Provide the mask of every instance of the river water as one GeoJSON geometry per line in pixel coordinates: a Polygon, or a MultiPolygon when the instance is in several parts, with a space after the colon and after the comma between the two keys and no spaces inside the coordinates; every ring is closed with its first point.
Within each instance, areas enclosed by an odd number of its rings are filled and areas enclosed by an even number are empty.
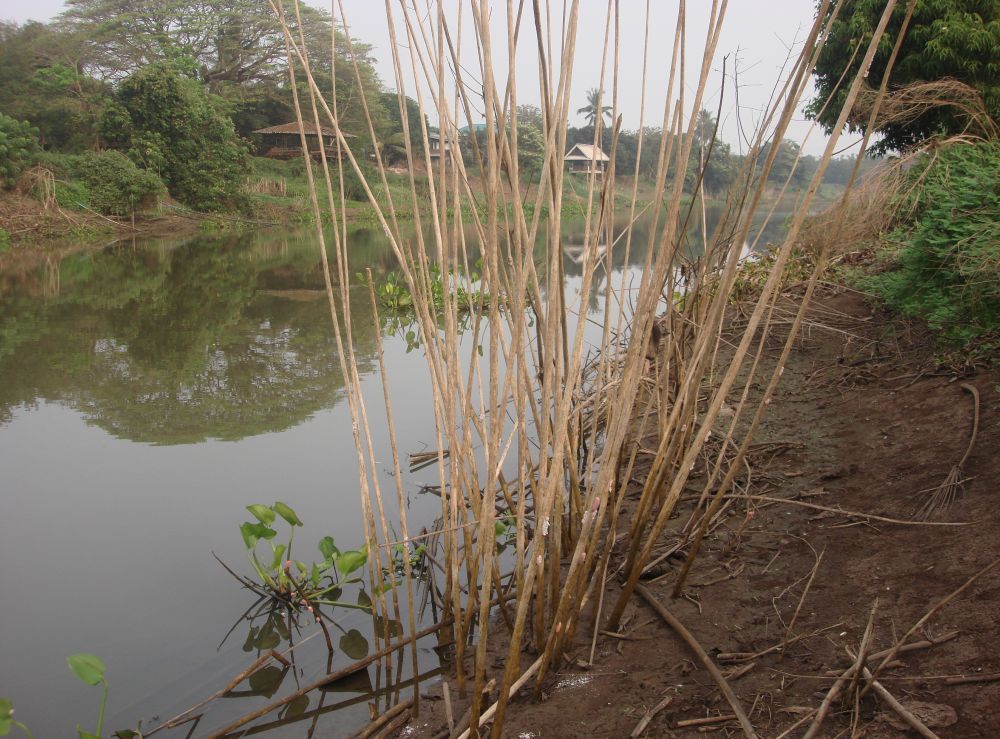
{"type": "MultiPolygon", "coordinates": [[[[288,502],[306,524],[295,536],[299,553],[329,533],[343,550],[363,545],[355,452],[314,234],[306,230],[123,243],[55,258],[8,262],[0,274],[0,461],[3,513],[0,520],[0,697],[8,697],[37,737],[71,736],[77,723],[94,730],[101,691],[76,681],[65,664],[70,653],[95,653],[107,664],[110,692],[105,731],[142,725],[147,730],[220,689],[264,648],[288,640],[263,618],[249,623],[244,613],[254,600],[213,558],[213,552],[241,573],[249,570],[238,528],[250,503],[288,502]]],[[[375,325],[364,287],[350,287],[362,389],[370,409],[382,409],[382,384],[374,357],[376,332],[382,334],[401,455],[437,447],[424,358],[406,342],[406,325],[375,325]]],[[[206,708],[199,721],[162,736],[199,736],[365,654],[373,642],[373,618],[360,611],[337,609],[332,662],[320,638],[297,650],[293,669],[273,667],[206,708]]],[[[345,736],[368,721],[370,702],[382,709],[395,698],[385,687],[410,676],[408,658],[389,670],[377,666],[266,719],[272,736],[345,736]]],[[[440,499],[422,490],[439,479],[434,466],[402,475],[411,529],[430,524],[440,510],[440,499]]],[[[377,230],[351,231],[351,275],[369,266],[377,278],[396,266],[390,248],[377,230]]],[[[564,241],[568,298],[578,301],[579,273],[571,247],[581,225],[569,223],[564,241]]],[[[372,422],[384,490],[394,489],[384,422],[372,422]]],[[[433,639],[421,640],[421,670],[431,674],[439,664],[433,639]]],[[[585,304],[595,318],[604,313],[600,279],[585,304]]],[[[615,281],[643,258],[635,248],[631,265],[616,261],[615,281]]]]}

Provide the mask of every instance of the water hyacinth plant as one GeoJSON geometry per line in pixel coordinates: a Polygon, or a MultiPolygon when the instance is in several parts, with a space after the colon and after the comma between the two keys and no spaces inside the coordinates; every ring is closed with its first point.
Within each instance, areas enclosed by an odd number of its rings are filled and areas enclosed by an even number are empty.
{"type": "Polygon", "coordinates": [[[252,504],[246,507],[256,520],[242,523],[240,530],[247,552],[247,557],[258,578],[255,582],[237,576],[243,584],[255,591],[297,609],[302,607],[311,608],[317,605],[325,605],[367,609],[366,607],[337,600],[344,585],[361,582],[361,578],[354,574],[367,563],[367,548],[341,551],[330,536],[323,537],[317,546],[323,560],[308,563],[292,557],[295,529],[304,525],[293,509],[279,500],[272,505],[252,504]],[[288,543],[274,544],[278,531],[273,527],[279,518],[289,525],[288,543]],[[263,561],[258,557],[257,546],[262,540],[270,544],[270,554],[263,561]]]}

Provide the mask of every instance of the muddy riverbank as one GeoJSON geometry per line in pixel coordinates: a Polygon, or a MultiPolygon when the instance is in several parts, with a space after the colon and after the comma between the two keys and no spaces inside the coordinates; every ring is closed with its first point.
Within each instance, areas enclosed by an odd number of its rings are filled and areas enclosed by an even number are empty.
{"type": "MultiPolygon", "coordinates": [[[[1000,528],[993,483],[999,471],[1000,415],[996,376],[982,369],[941,365],[927,334],[873,310],[859,293],[832,285],[818,294],[758,436],[735,499],[714,524],[692,569],[682,597],[672,598],[672,589],[688,548],[682,528],[705,481],[701,471],[689,482],[692,501],[679,507],[656,552],[669,555],[649,572],[644,583],[651,596],[679,620],[722,672],[759,736],[801,735],[861,642],[871,616],[870,654],[902,642],[941,642],[899,654],[879,675],[882,686],[940,737],[989,737],[1000,731],[996,707],[1000,702],[1000,624],[1000,567],[992,569],[936,611],[947,597],[997,559],[1000,528]],[[980,419],[976,441],[962,471],[963,491],[949,511],[926,522],[911,520],[962,457],[971,437],[976,402],[969,388],[977,389],[980,419]]],[[[561,669],[552,671],[536,696],[527,688],[511,703],[502,735],[512,737],[629,737],[649,714],[642,736],[695,736],[705,732],[740,733],[732,708],[691,647],[637,593],[616,633],[606,632],[600,619],[594,644],[594,597],[561,669]]],[[[818,737],[849,733],[853,723],[868,736],[905,736],[909,729],[886,699],[870,692],[857,704],[833,699],[818,737]]],[[[399,736],[448,736],[441,685],[427,687],[421,713],[399,736]]],[[[774,367],[799,297],[794,291],[779,302],[774,333],[761,361],[774,367]]],[[[498,618],[490,651],[498,683],[506,660],[505,630],[498,618]]],[[[609,570],[613,573],[625,555],[628,531],[623,529],[609,570]]],[[[621,587],[610,576],[602,602],[614,604],[621,587]]],[[[451,686],[452,713],[457,721],[467,706],[451,686]]],[[[635,476],[636,496],[643,478],[641,463],[635,476]]],[[[522,670],[535,658],[522,654],[522,670]]],[[[752,385],[749,401],[763,389],[752,385]]]]}

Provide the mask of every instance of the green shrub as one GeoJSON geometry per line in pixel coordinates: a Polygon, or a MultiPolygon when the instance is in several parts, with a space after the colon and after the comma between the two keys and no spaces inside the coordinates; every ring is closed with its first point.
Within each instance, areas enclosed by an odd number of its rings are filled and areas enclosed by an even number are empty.
{"type": "Polygon", "coordinates": [[[108,215],[126,216],[153,206],[164,190],[163,182],[152,172],[139,168],[125,155],[116,151],[89,152],[75,158],[73,174],[86,185],[89,192],[89,207],[108,215]]]}
{"type": "Polygon", "coordinates": [[[69,179],[61,179],[57,178],[55,182],[55,195],[56,201],[60,208],[78,210],[84,207],[90,207],[90,194],[89,189],[85,183],[77,180],[69,179]]]}
{"type": "Polygon", "coordinates": [[[910,196],[916,209],[912,222],[894,232],[889,238],[901,244],[891,270],[860,279],[862,286],[884,299],[890,307],[908,316],[921,318],[952,342],[967,343],[1000,331],[1000,180],[1000,143],[985,142],[976,144],[955,144],[937,151],[928,166],[914,168],[911,173],[914,187],[910,196]]]}
{"type": "MultiPolygon", "coordinates": [[[[119,107],[126,112],[131,124],[129,147],[132,157],[144,167],[157,173],[175,197],[189,207],[201,210],[212,210],[247,207],[247,198],[241,193],[249,162],[247,145],[236,133],[222,99],[210,93],[201,83],[182,73],[169,63],[156,63],[145,67],[122,82],[117,93],[119,107]]],[[[121,111],[116,108],[107,112],[111,122],[122,117],[121,111]]]]}
{"type": "Polygon", "coordinates": [[[10,186],[25,168],[33,164],[36,160],[39,152],[38,137],[38,131],[27,122],[19,121],[0,112],[0,186],[10,186]]]}

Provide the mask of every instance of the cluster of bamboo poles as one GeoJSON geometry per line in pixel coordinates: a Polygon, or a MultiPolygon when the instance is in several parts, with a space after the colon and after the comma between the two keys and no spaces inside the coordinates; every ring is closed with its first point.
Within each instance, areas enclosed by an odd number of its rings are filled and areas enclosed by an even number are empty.
{"type": "MultiPolygon", "coordinates": [[[[442,598],[454,645],[457,689],[471,695],[470,732],[489,714],[497,737],[512,689],[530,678],[539,687],[584,625],[615,628],[698,460],[713,449],[697,511],[686,524],[693,547],[675,587],[680,591],[702,538],[737,475],[782,371],[826,255],[821,253],[775,371],[766,377],[759,366],[782,273],[848,115],[865,82],[863,74],[841,80],[841,115],[739,338],[731,350],[720,354],[720,336],[744,243],[756,241],[751,222],[779,147],[760,157],[765,141],[781,142],[801,100],[832,20],[827,1],[759,121],[719,224],[692,256],[684,243],[687,224],[706,215],[699,181],[693,201],[681,197],[689,159],[704,165],[712,144],[695,146],[696,118],[708,98],[727,1],[713,0],[707,28],[690,28],[684,0],[678,2],[669,70],[648,70],[650,32],[666,39],[664,29],[649,29],[647,0],[641,108],[645,119],[650,84],[662,84],[661,136],[651,204],[639,206],[639,171],[616,171],[622,38],[618,0],[602,6],[549,0],[416,4],[386,0],[384,7],[411,181],[419,170],[428,172],[427,194],[394,203],[377,150],[376,177],[364,187],[411,291],[432,393],[442,507],[437,529],[445,578],[442,598]],[[609,172],[587,180],[580,303],[565,295],[561,240],[565,150],[578,27],[582,12],[604,15],[601,86],[607,87],[612,115],[609,172]],[[520,99],[541,100],[545,160],[536,186],[520,187],[517,104],[520,99]],[[488,638],[495,629],[505,629],[507,656],[495,706],[484,706],[488,638]],[[658,445],[638,502],[625,507],[625,494],[641,441],[654,429],[658,445]],[[480,283],[446,291],[443,313],[433,308],[431,263],[451,286],[467,280],[475,252],[481,254],[480,283]],[[502,513],[517,526],[510,576],[502,576],[494,526],[502,513]],[[639,286],[612,280],[612,259],[633,249],[646,256],[639,286]],[[608,278],[600,337],[585,337],[590,290],[605,274],[608,278]],[[485,114],[485,135],[472,141],[472,166],[464,162],[456,129],[477,120],[485,114]],[[437,121],[453,156],[431,159],[425,113],[437,121]],[[685,68],[690,33],[704,34],[705,54],[698,69],[685,68]],[[515,64],[526,53],[537,59],[537,80],[518,80],[515,64]],[[404,92],[417,99],[421,142],[412,140],[404,92]],[[475,317],[472,342],[460,340],[458,315],[471,309],[475,317]],[[616,574],[623,584],[616,602],[604,603],[605,583],[616,574]],[[412,211],[417,229],[404,231],[396,215],[400,206],[412,211]],[[643,245],[634,241],[638,216],[653,224],[643,245]],[[759,401],[750,402],[747,391],[755,381],[766,389],[759,401]],[[504,13],[507,27],[498,42],[494,16],[504,13]],[[498,602],[504,610],[502,626],[489,619],[498,602]],[[525,650],[538,656],[528,671],[521,662],[525,650]],[[450,215],[463,209],[472,215],[466,225],[450,215]],[[727,401],[735,412],[720,417],[727,401]]],[[[413,574],[407,558],[399,587],[378,587],[392,572],[390,530],[375,461],[372,427],[385,423],[390,437],[400,534],[410,544],[390,395],[377,412],[365,405],[351,338],[350,263],[342,169],[350,166],[364,180],[359,153],[338,133],[342,166],[306,161],[335,339],[347,388],[373,580],[380,614],[397,616],[411,635],[416,633],[413,574]]],[[[285,30],[290,78],[298,120],[339,128],[336,94],[325,100],[309,63],[296,0],[269,0],[285,30]]],[[[890,0],[878,28],[857,49],[866,71],[896,4],[890,0]]],[[[361,85],[342,2],[332,8],[347,48],[336,50],[354,66],[356,85],[361,85]]],[[[594,144],[601,141],[602,117],[597,117],[594,144]]],[[[419,685],[414,685],[414,707],[419,711],[419,685]]],[[[387,373],[378,345],[383,387],[387,373]]],[[[366,108],[371,141],[378,140],[366,108]]],[[[419,675],[414,643],[412,672],[419,675]]]]}

